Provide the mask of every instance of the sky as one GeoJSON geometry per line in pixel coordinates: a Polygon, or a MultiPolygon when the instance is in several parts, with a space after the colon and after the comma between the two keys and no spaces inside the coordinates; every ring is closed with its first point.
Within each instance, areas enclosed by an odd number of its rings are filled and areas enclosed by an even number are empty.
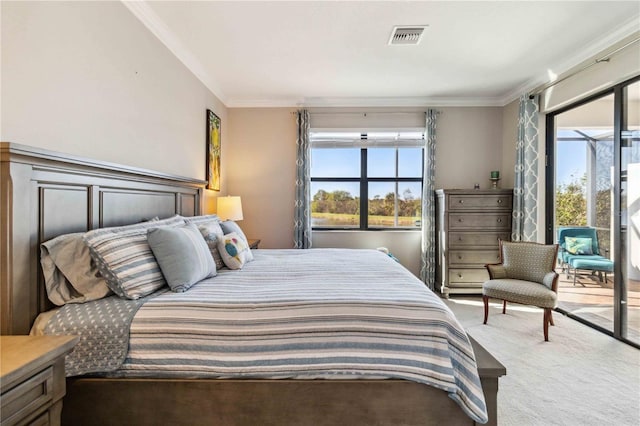
{"type": "MultiPolygon", "coordinates": [[[[311,177],[360,177],[360,148],[324,148],[312,150],[311,177]]],[[[368,150],[368,177],[395,177],[395,148],[376,148],[368,150]]],[[[398,177],[422,177],[422,148],[400,148],[398,162],[398,177]]],[[[354,196],[359,196],[359,182],[312,182],[311,189],[312,198],[319,188],[329,192],[336,190],[347,190],[354,196]]],[[[390,182],[370,183],[369,198],[373,198],[376,194],[383,198],[387,193],[394,191],[394,184],[390,182]]],[[[410,189],[413,195],[417,198],[422,190],[419,182],[405,182],[399,186],[400,197],[406,188],[410,189]]]]}
{"type": "Polygon", "coordinates": [[[586,172],[586,146],[585,142],[570,141],[572,142],[566,142],[558,143],[556,147],[556,185],[565,185],[583,176],[586,172]]]}

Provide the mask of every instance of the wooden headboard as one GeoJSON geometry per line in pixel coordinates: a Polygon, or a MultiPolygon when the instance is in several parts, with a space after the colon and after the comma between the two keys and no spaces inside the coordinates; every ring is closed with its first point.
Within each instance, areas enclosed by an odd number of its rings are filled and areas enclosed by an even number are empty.
{"type": "Polygon", "coordinates": [[[36,315],[54,306],[48,301],[39,260],[39,244],[64,233],[82,232],[101,227],[115,226],[139,222],[157,216],[163,218],[178,214],[189,216],[201,214],[205,181],[169,175],[147,170],[77,157],[12,143],[2,142],[0,146],[0,330],[1,334],[28,334],[36,315]]]}

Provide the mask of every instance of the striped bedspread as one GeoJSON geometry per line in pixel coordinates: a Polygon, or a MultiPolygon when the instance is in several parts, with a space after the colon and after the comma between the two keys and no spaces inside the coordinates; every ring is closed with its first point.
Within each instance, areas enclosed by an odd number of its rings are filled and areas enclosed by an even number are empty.
{"type": "Polygon", "coordinates": [[[129,353],[117,375],[131,377],[350,379],[369,378],[394,378],[420,382],[445,390],[473,420],[486,423],[487,413],[473,352],[465,332],[448,307],[409,272],[384,254],[373,250],[314,249],[310,250],[254,250],[255,260],[246,264],[241,271],[222,270],[215,277],[200,282],[184,293],[166,292],[146,302],[138,311],[131,325],[129,353]]]}

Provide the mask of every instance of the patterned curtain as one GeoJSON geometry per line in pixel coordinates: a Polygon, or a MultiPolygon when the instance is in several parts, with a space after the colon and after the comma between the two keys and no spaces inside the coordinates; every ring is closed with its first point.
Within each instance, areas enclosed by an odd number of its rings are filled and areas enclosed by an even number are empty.
{"type": "Polygon", "coordinates": [[[526,94],[520,97],[518,128],[518,137],[516,147],[515,181],[514,190],[512,236],[512,241],[537,241],[537,203],[538,181],[538,102],[537,98],[531,99],[526,94]]]}
{"type": "Polygon", "coordinates": [[[424,157],[424,168],[422,202],[422,231],[421,270],[420,274],[423,281],[432,291],[435,287],[436,246],[435,239],[435,159],[436,137],[436,120],[438,112],[430,108],[426,113],[426,127],[424,157]]]}
{"type": "Polygon", "coordinates": [[[296,187],[295,202],[294,225],[294,248],[306,249],[311,247],[311,229],[310,204],[310,155],[309,132],[309,112],[306,110],[301,110],[297,112],[297,122],[298,130],[296,143],[297,149],[296,172],[296,187]]]}

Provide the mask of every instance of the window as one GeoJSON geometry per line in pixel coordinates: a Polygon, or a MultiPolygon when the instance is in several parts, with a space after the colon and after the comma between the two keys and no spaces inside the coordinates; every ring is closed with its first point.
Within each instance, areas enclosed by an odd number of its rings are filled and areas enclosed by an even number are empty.
{"type": "Polygon", "coordinates": [[[310,131],[311,153],[311,216],[313,229],[419,229],[421,225],[424,129],[417,131],[333,132],[314,130],[310,131]]]}

